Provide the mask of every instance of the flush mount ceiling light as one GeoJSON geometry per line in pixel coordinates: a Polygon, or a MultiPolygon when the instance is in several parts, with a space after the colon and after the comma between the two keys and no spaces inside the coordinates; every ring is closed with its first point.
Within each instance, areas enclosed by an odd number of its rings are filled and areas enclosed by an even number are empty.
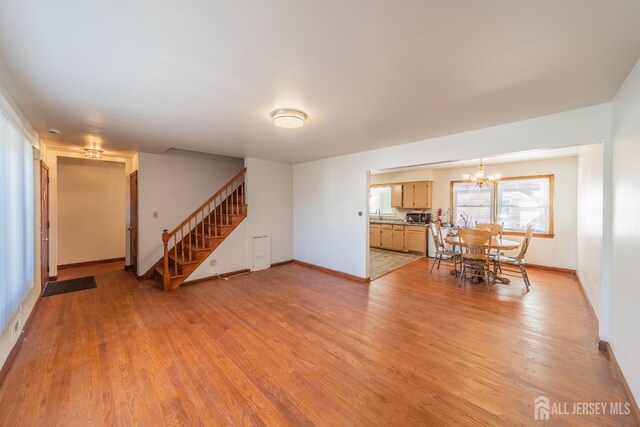
{"type": "Polygon", "coordinates": [[[271,114],[274,124],[280,128],[291,129],[299,128],[303,126],[307,117],[305,113],[297,110],[289,109],[278,109],[271,114]]]}
{"type": "Polygon", "coordinates": [[[102,159],[102,155],[103,151],[95,149],[85,148],[84,151],[85,151],[84,155],[86,158],[95,159],[102,159]]]}
{"type": "Polygon", "coordinates": [[[47,131],[50,134],[56,135],[60,135],[61,133],[61,131],[59,129],[55,128],[48,128],[47,131]]]}

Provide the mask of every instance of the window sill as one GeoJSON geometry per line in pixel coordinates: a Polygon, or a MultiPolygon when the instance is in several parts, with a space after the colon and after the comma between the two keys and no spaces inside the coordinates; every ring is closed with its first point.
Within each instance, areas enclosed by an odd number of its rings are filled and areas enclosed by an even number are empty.
{"type": "MultiPolygon", "coordinates": [[[[520,236],[524,237],[526,233],[525,232],[509,231],[504,231],[501,235],[508,236],[520,236]]],[[[555,234],[551,233],[535,233],[534,232],[533,237],[544,238],[549,238],[551,239],[555,237],[555,234]]]]}

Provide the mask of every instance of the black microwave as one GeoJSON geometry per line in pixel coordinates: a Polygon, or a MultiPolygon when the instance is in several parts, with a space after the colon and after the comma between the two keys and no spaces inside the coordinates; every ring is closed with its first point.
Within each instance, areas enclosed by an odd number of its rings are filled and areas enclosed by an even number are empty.
{"type": "Polygon", "coordinates": [[[405,217],[405,221],[408,222],[418,223],[422,223],[426,224],[431,222],[431,214],[429,213],[407,213],[405,217]]]}

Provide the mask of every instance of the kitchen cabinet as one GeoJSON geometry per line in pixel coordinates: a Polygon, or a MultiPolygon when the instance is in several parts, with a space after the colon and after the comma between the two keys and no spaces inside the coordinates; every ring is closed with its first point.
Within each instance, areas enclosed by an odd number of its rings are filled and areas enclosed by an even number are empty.
{"type": "Polygon", "coordinates": [[[431,182],[424,181],[414,183],[413,195],[415,208],[431,208],[431,182]]]}
{"type": "Polygon", "coordinates": [[[393,231],[392,226],[387,226],[389,227],[383,226],[381,230],[381,247],[387,249],[392,249],[393,247],[393,231]]]}
{"type": "Polygon", "coordinates": [[[394,225],[392,232],[392,244],[391,249],[399,251],[405,251],[405,226],[400,226],[394,225]]]}
{"type": "Polygon", "coordinates": [[[409,208],[413,208],[414,206],[414,184],[412,183],[407,183],[402,185],[403,200],[402,207],[409,208]]]}
{"type": "Polygon", "coordinates": [[[402,204],[403,198],[403,188],[402,184],[394,184],[390,186],[392,191],[391,196],[391,206],[394,207],[401,207],[404,205],[402,204]]]}
{"type": "Polygon", "coordinates": [[[407,226],[405,232],[405,248],[407,251],[416,252],[424,254],[426,253],[426,227],[412,226],[407,226]]]}
{"type": "Polygon", "coordinates": [[[403,194],[402,207],[406,208],[425,209],[430,209],[432,204],[432,181],[421,181],[402,184],[402,190],[403,194]]]}
{"type": "Polygon", "coordinates": [[[370,224],[370,246],[373,247],[380,247],[381,245],[381,231],[380,224],[370,224]]]}

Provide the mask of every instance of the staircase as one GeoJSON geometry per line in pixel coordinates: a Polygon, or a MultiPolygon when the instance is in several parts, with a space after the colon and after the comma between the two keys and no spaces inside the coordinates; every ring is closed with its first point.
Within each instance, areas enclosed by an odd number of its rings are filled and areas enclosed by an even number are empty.
{"type": "Polygon", "coordinates": [[[159,260],[155,267],[155,274],[161,281],[165,291],[179,287],[196,269],[233,231],[247,217],[247,206],[245,202],[245,183],[246,167],[196,210],[171,232],[164,230],[162,236],[164,251],[163,258],[159,260]]]}

